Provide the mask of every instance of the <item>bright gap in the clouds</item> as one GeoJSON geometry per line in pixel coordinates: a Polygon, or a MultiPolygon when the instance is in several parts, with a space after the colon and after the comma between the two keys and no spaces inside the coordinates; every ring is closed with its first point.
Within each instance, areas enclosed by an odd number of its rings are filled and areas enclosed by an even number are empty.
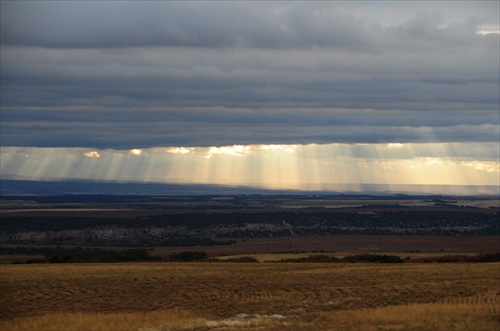
{"type": "Polygon", "coordinates": [[[465,186],[469,185],[500,186],[500,169],[498,143],[433,143],[337,144],[284,145],[245,145],[198,147],[177,146],[127,150],[66,148],[2,147],[1,171],[2,179],[61,180],[82,179],[100,181],[193,184],[208,184],[257,187],[269,189],[319,190],[334,191],[345,183],[360,190],[364,184],[397,185],[446,185],[465,186]]]}

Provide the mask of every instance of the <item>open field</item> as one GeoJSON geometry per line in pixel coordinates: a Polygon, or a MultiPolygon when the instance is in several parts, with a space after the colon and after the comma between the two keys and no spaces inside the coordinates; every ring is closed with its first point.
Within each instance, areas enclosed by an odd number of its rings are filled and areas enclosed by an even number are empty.
{"type": "Polygon", "coordinates": [[[250,256],[262,263],[208,262],[168,262],[38,264],[0,265],[0,331],[74,331],[235,330],[500,330],[500,263],[406,263],[402,264],[334,263],[265,263],[261,262],[309,256],[315,252],[340,257],[354,253],[387,254],[413,258],[430,257],[438,255],[495,253],[500,251],[500,235],[498,231],[499,200],[495,198],[471,198],[424,196],[415,197],[325,196],[173,196],[169,197],[113,196],[69,196],[56,197],[5,198],[0,205],[0,248],[8,253],[0,256],[0,263],[24,262],[45,255],[40,249],[57,246],[111,249],[142,248],[157,258],[168,260],[171,254],[199,250],[220,259],[250,256]]]}
{"type": "Polygon", "coordinates": [[[0,266],[0,330],[15,330],[284,330],[498,330],[500,326],[500,263],[406,264],[390,265],[368,264],[260,263],[125,263],[121,264],[6,265],[0,266]]]}

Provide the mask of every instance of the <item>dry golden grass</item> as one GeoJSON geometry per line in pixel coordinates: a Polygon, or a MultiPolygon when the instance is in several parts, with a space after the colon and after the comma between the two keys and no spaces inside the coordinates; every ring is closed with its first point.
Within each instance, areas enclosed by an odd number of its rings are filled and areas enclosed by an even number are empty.
{"type": "Polygon", "coordinates": [[[18,318],[2,322],[2,330],[20,331],[31,330],[72,331],[115,331],[138,330],[145,331],[193,328],[205,326],[208,321],[191,313],[175,310],[162,310],[143,313],[138,312],[124,313],[112,313],[108,314],[96,313],[54,313],[38,316],[18,318]]]}
{"type": "Polygon", "coordinates": [[[419,330],[423,331],[434,330],[464,330],[485,331],[498,330],[500,325],[500,312],[499,305],[481,304],[452,304],[433,303],[429,304],[419,304],[392,306],[379,308],[332,312],[321,312],[310,316],[312,323],[304,321],[294,321],[293,327],[306,330],[310,329],[329,330],[358,330],[362,331],[389,330],[419,330]]]}
{"type": "Polygon", "coordinates": [[[393,265],[367,264],[299,264],[267,263],[132,263],[125,264],[26,265],[6,265],[0,267],[0,327],[1,331],[18,330],[249,330],[258,328],[269,330],[500,330],[500,263],[413,264],[393,265]]]}

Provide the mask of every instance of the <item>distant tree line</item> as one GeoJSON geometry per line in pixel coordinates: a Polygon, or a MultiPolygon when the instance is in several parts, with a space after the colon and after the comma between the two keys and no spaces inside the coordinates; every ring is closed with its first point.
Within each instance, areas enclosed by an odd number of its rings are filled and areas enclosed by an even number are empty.
{"type": "Polygon", "coordinates": [[[430,263],[435,262],[442,263],[465,262],[500,262],[500,253],[483,253],[485,254],[473,255],[449,255],[430,257],[425,257],[412,259],[408,262],[419,262],[430,263]]]}
{"type": "Polygon", "coordinates": [[[241,212],[171,213],[126,219],[112,218],[68,217],[47,217],[3,216],[0,225],[0,244],[40,244],[63,245],[140,247],[163,246],[194,246],[229,245],[233,243],[232,238],[273,237],[317,235],[352,235],[356,234],[371,235],[425,235],[470,236],[500,235],[499,213],[492,210],[468,209],[459,210],[435,208],[431,210],[415,210],[410,208],[383,210],[367,213],[341,211],[309,211],[295,212],[283,211],[241,212]]]}
{"type": "Polygon", "coordinates": [[[429,257],[416,258],[410,259],[409,257],[402,259],[401,257],[393,255],[369,254],[348,255],[342,258],[326,255],[311,255],[306,257],[283,259],[278,262],[295,263],[322,263],[337,262],[358,263],[362,262],[367,263],[403,263],[407,262],[420,263],[440,263],[481,262],[500,262],[500,253],[484,253],[477,255],[448,255],[429,257]]]}
{"type": "Polygon", "coordinates": [[[206,252],[202,251],[187,251],[179,253],[174,253],[170,255],[169,260],[173,262],[182,261],[186,262],[187,261],[203,261],[208,259],[208,256],[206,252]]]}
{"type": "MultiPolygon", "coordinates": [[[[341,258],[327,255],[312,255],[307,257],[283,259],[279,262],[308,263],[318,263],[341,262],[357,263],[358,262],[385,263],[403,263],[404,261],[398,256],[372,254],[361,254],[357,255],[352,255],[341,258]]],[[[169,261],[176,262],[202,261],[223,262],[258,262],[258,260],[249,256],[245,256],[236,258],[222,259],[208,259],[208,255],[202,251],[187,251],[179,253],[175,253],[170,256],[169,261]]]]}
{"type": "Polygon", "coordinates": [[[358,255],[349,255],[342,258],[338,258],[333,256],[325,255],[311,255],[307,257],[295,258],[283,259],[279,262],[296,263],[319,263],[340,262],[357,263],[357,262],[380,263],[404,263],[404,260],[397,256],[390,255],[368,254],[360,254],[358,255]]]}
{"type": "Polygon", "coordinates": [[[311,211],[303,212],[233,212],[193,213],[150,215],[146,218],[124,218],[60,217],[2,216],[0,227],[1,232],[81,230],[108,226],[145,229],[149,228],[182,227],[189,229],[212,229],[216,225],[223,228],[257,223],[270,224],[280,224],[285,221],[292,226],[304,226],[310,224],[327,227],[343,226],[347,225],[354,228],[365,228],[380,229],[399,228],[406,229],[431,227],[444,229],[453,227],[478,226],[489,234],[500,234],[500,230],[497,221],[500,216],[500,213],[491,211],[480,211],[476,209],[465,211],[442,210],[438,209],[421,211],[405,208],[401,210],[381,211],[371,214],[366,213],[350,212],[311,211]]]}
{"type": "Polygon", "coordinates": [[[73,248],[58,247],[50,248],[46,247],[42,248],[36,248],[18,247],[16,248],[2,248],[1,254],[8,254],[45,255],[44,258],[32,259],[27,261],[27,263],[74,263],[93,262],[97,263],[106,262],[128,262],[151,261],[161,260],[161,257],[152,257],[147,249],[124,249],[120,250],[93,248],[71,247],[73,248]]]}
{"type": "Polygon", "coordinates": [[[223,259],[211,257],[213,258],[209,258],[205,252],[201,251],[186,251],[179,253],[174,253],[169,257],[169,261],[174,262],[185,262],[198,261],[221,262],[226,262],[249,263],[253,263],[260,262],[256,258],[249,256],[243,256],[223,259]]]}
{"type": "MultiPolygon", "coordinates": [[[[45,255],[44,258],[36,258],[25,261],[28,263],[81,263],[92,262],[96,263],[127,262],[162,261],[160,257],[152,257],[147,249],[128,249],[118,250],[108,249],[75,247],[71,248],[59,247],[27,247],[5,248],[1,248],[0,254],[9,255],[45,255]]],[[[372,254],[364,254],[348,255],[341,258],[324,254],[317,254],[304,257],[283,259],[271,262],[294,263],[402,263],[408,262],[413,263],[473,263],[500,262],[500,253],[485,253],[477,255],[448,255],[428,257],[422,257],[410,259],[409,257],[403,258],[394,255],[372,254]]],[[[167,261],[172,262],[236,262],[240,263],[259,262],[256,258],[249,256],[244,256],[226,259],[210,258],[206,252],[202,251],[183,251],[183,252],[171,254],[167,261]]],[[[16,264],[21,262],[13,262],[16,264]]]]}

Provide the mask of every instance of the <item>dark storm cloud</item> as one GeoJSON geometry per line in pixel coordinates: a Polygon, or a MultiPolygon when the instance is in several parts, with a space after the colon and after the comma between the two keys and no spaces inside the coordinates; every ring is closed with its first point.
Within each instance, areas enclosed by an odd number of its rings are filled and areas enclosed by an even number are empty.
{"type": "Polygon", "coordinates": [[[429,4],[423,8],[416,3],[371,3],[309,2],[45,2],[1,2],[1,144],[5,146],[84,146],[100,148],[124,148],[181,145],[201,146],[256,143],[486,141],[497,141],[499,120],[499,34],[477,34],[485,26],[498,27],[498,2],[482,2],[474,6],[466,2],[429,4]],[[391,13],[400,17],[395,23],[391,13]]]}
{"type": "Polygon", "coordinates": [[[120,148],[144,148],[154,146],[200,146],[246,144],[284,144],[345,142],[350,143],[463,141],[476,142],[496,141],[498,137],[498,127],[489,123],[490,116],[489,112],[478,111],[473,114],[459,111],[440,115],[431,113],[424,116],[418,112],[406,112],[404,118],[396,111],[361,110],[301,109],[297,111],[286,109],[216,109],[212,108],[186,109],[180,108],[145,112],[139,108],[120,112],[120,116],[116,118],[116,113],[104,110],[83,112],[62,110],[44,112],[44,115],[37,115],[38,110],[20,113],[14,110],[5,112],[2,130],[3,139],[9,141],[11,145],[25,145],[26,140],[37,146],[120,148]],[[26,116],[32,119],[26,122],[26,116]]]}
{"type": "MultiPolygon", "coordinates": [[[[142,2],[117,2],[113,1],[95,2],[69,1],[61,2],[41,1],[3,2],[1,19],[2,45],[79,48],[166,46],[288,48],[319,47],[346,47],[351,50],[357,49],[385,51],[389,47],[419,47],[436,43],[444,43],[452,45],[469,44],[479,23],[491,23],[491,14],[487,11],[496,9],[494,4],[475,12],[487,17],[471,17],[464,21],[455,22],[443,27],[446,22],[446,15],[432,10],[416,13],[414,17],[396,26],[386,28],[379,22],[366,16],[358,17],[349,4],[331,2],[308,3],[292,2],[142,2]]],[[[390,12],[391,6],[386,9],[390,12]]]]}

